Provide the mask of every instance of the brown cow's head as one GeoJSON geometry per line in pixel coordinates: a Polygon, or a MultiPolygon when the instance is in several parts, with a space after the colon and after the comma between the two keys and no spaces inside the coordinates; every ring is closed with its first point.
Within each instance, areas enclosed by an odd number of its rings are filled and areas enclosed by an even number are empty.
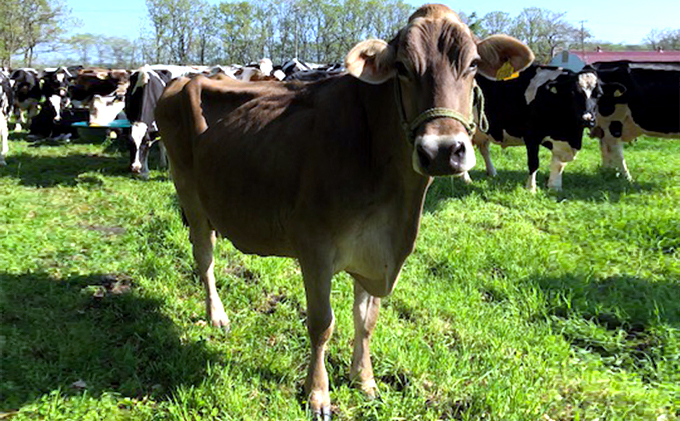
{"type": "Polygon", "coordinates": [[[448,175],[459,175],[475,166],[475,156],[470,139],[474,126],[472,119],[474,76],[478,72],[491,79],[496,79],[498,74],[523,70],[533,61],[534,56],[529,48],[514,38],[503,35],[494,35],[481,41],[477,40],[455,12],[443,5],[425,5],[418,9],[410,18],[408,23],[390,43],[380,40],[369,40],[361,42],[350,51],[346,59],[346,66],[349,73],[367,83],[381,84],[395,77],[395,99],[409,139],[413,142],[413,165],[416,172],[429,176],[448,175]]]}

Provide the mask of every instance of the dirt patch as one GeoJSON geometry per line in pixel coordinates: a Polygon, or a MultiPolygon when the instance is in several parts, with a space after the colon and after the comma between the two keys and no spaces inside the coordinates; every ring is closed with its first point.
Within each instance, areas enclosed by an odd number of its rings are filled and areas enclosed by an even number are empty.
{"type": "Polygon", "coordinates": [[[84,294],[89,295],[96,299],[101,299],[107,296],[117,296],[131,292],[131,291],[134,286],[134,282],[130,276],[122,274],[107,274],[100,277],[97,283],[88,285],[81,289],[84,294]]]}
{"type": "Polygon", "coordinates": [[[410,374],[403,372],[398,373],[385,375],[379,377],[380,381],[384,383],[397,392],[401,392],[412,385],[412,382],[410,378],[410,374]]]}
{"type": "Polygon", "coordinates": [[[233,276],[244,280],[246,284],[259,284],[259,275],[245,267],[240,265],[235,266],[229,266],[224,270],[225,274],[233,276]]]}
{"type": "Polygon", "coordinates": [[[125,228],[117,226],[106,226],[94,224],[78,224],[79,227],[87,230],[100,232],[107,235],[121,235],[126,233],[127,231],[125,228]]]}
{"type": "Polygon", "coordinates": [[[279,289],[278,293],[268,293],[264,291],[266,296],[265,300],[259,307],[258,305],[257,311],[266,314],[271,314],[275,313],[279,304],[287,302],[289,299],[286,293],[281,289],[279,289]]]}

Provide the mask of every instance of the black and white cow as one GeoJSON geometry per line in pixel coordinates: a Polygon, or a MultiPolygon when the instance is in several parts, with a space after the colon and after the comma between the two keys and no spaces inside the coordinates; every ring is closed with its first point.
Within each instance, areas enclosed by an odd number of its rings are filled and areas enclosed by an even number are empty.
{"type": "Polygon", "coordinates": [[[1,144],[0,149],[0,166],[6,165],[5,159],[8,152],[8,136],[9,138],[8,121],[11,113],[14,96],[9,77],[4,72],[0,72],[0,140],[1,144]]]}
{"type": "Polygon", "coordinates": [[[21,68],[12,72],[10,78],[13,82],[14,98],[15,131],[20,131],[24,127],[30,126],[30,120],[38,114],[39,110],[39,106],[42,96],[42,92],[37,70],[28,68],[21,68]]]}
{"type": "MultiPolygon", "coordinates": [[[[148,155],[151,147],[159,138],[158,130],[155,122],[154,111],[158,99],[161,95],[167,83],[174,78],[210,72],[216,68],[223,69],[223,67],[206,68],[195,66],[165,65],[146,65],[131,73],[130,82],[124,97],[124,112],[131,125],[129,148],[130,148],[130,171],[145,178],[148,177],[148,155]]],[[[163,145],[159,142],[161,166],[166,166],[166,156],[163,145]]],[[[215,74],[220,73],[219,69],[215,74]]]]}
{"type": "Polygon", "coordinates": [[[46,69],[42,72],[41,81],[41,86],[44,98],[48,98],[54,95],[62,97],[66,97],[68,93],[68,89],[70,82],[76,77],[65,67],[58,67],[60,68],[46,69]]]}
{"type": "Polygon", "coordinates": [[[72,125],[76,122],[88,121],[89,117],[89,111],[85,109],[66,107],[67,98],[63,98],[56,95],[52,95],[42,103],[39,114],[32,119],[30,129],[30,135],[36,138],[66,139],[78,136],[77,128],[72,125]]]}
{"type": "Polygon", "coordinates": [[[68,90],[70,82],[74,76],[66,67],[58,67],[60,68],[46,69],[42,72],[40,79],[41,90],[44,100],[41,105],[38,114],[31,119],[29,132],[31,136],[44,137],[50,137],[63,134],[63,128],[57,126],[61,126],[62,113],[69,104],[68,90]]]}
{"type": "MultiPolygon", "coordinates": [[[[142,175],[144,177],[148,177],[148,156],[150,148],[158,139],[159,135],[155,120],[154,112],[156,104],[168,82],[173,79],[173,70],[159,66],[151,66],[147,65],[132,73],[129,86],[125,96],[125,113],[131,124],[130,146],[130,169],[133,173],[142,175]]],[[[162,149],[161,154],[161,164],[165,166],[165,155],[162,149]]]]}
{"type": "Polygon", "coordinates": [[[483,91],[485,99],[485,109],[490,127],[486,133],[477,130],[474,141],[484,157],[488,174],[494,176],[496,172],[490,159],[488,146],[490,141],[505,147],[510,146],[526,145],[529,171],[529,176],[526,186],[531,191],[536,191],[536,175],[539,165],[539,151],[541,144],[552,151],[552,156],[548,186],[559,191],[562,187],[562,173],[566,163],[572,161],[581,148],[583,128],[594,126],[597,100],[603,92],[594,69],[588,67],[578,73],[562,68],[537,65],[533,65],[511,80],[493,81],[477,75],[476,81],[483,91]]]}
{"type": "Polygon", "coordinates": [[[591,131],[591,135],[600,139],[603,167],[614,167],[630,181],[631,177],[626,165],[623,154],[623,142],[629,142],[644,134],[655,137],[670,138],[680,138],[680,63],[646,62],[644,63],[623,61],[619,62],[596,63],[594,67],[603,83],[604,93],[598,102],[598,110],[595,128],[591,131]]]}

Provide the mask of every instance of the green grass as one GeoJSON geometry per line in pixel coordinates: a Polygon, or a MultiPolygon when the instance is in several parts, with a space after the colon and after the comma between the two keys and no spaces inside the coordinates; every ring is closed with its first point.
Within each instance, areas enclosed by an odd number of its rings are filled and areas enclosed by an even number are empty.
{"type": "MultiPolygon", "coordinates": [[[[371,349],[381,397],[370,401],[348,383],[352,336],[351,281],[344,275],[335,278],[332,296],[337,322],[327,355],[335,420],[674,420],[680,415],[680,141],[644,139],[625,148],[633,183],[599,169],[599,147],[590,139],[576,161],[566,168],[563,193],[525,191],[526,168],[523,148],[492,149],[499,176],[490,180],[480,167],[471,173],[475,183],[467,186],[457,179],[438,179],[429,192],[416,252],[408,259],[395,293],[385,301],[371,349]]],[[[233,326],[228,335],[205,325],[203,289],[192,269],[190,247],[169,180],[163,171],[152,171],[150,182],[134,179],[126,172],[127,158],[109,145],[75,144],[29,144],[17,135],[10,143],[9,166],[0,169],[0,295],[1,323],[0,412],[11,413],[12,420],[294,420],[307,418],[302,387],[309,347],[305,326],[305,300],[299,268],[293,260],[242,255],[226,241],[219,242],[216,270],[220,292],[233,326]],[[72,386],[81,379],[86,388],[72,386]]],[[[547,179],[548,153],[543,151],[539,185],[547,179]]]]}

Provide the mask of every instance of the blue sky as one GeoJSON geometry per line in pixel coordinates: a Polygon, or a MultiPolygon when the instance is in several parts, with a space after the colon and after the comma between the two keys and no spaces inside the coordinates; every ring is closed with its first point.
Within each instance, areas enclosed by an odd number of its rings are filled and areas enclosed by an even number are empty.
{"type": "MultiPolygon", "coordinates": [[[[446,4],[456,10],[470,14],[475,11],[480,16],[492,11],[505,11],[515,16],[524,8],[533,6],[567,12],[567,20],[579,26],[579,21],[585,20],[585,26],[590,29],[597,40],[638,44],[653,29],[680,28],[680,4],[679,0],[624,0],[616,2],[597,0],[570,0],[566,2],[529,2],[494,0],[463,0],[459,1],[433,0],[446,4]]],[[[98,3],[91,0],[66,0],[67,5],[72,9],[72,15],[82,21],[83,25],[74,29],[72,33],[88,32],[98,34],[124,36],[135,38],[139,35],[146,13],[145,0],[121,0],[98,3]]],[[[405,0],[409,3],[418,6],[426,2],[405,0]]],[[[218,3],[220,0],[209,0],[210,3],[218,3]]]]}

